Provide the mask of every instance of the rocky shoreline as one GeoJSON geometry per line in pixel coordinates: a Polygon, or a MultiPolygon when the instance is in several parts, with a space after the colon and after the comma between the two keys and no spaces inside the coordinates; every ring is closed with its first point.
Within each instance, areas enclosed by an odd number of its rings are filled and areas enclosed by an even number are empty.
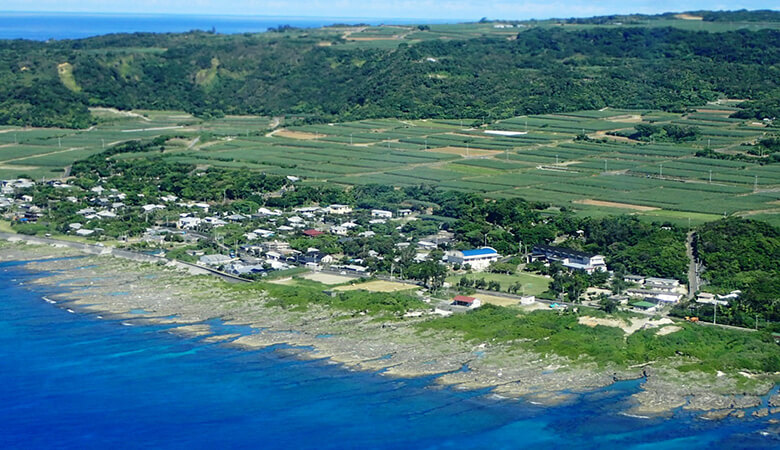
{"type": "Polygon", "coordinates": [[[413,325],[425,317],[390,321],[313,306],[304,311],[295,311],[267,305],[268,298],[261,292],[228,288],[224,282],[209,276],[195,276],[172,265],[142,263],[106,256],[85,255],[72,249],[2,243],[0,247],[0,261],[48,260],[26,263],[24,269],[47,274],[35,280],[35,285],[58,288],[61,292],[48,297],[60,307],[117,318],[127,322],[171,325],[170,332],[242,348],[257,349],[279,344],[289,344],[288,351],[303,359],[328,359],[349,369],[377,371],[387,376],[408,377],[431,376],[437,384],[464,389],[488,389],[500,397],[521,398],[538,404],[555,405],[575,401],[580,394],[608,386],[616,381],[643,378],[642,389],[631,397],[631,405],[626,414],[644,417],[669,415],[678,409],[700,413],[703,419],[748,416],[762,417],[780,414],[780,395],[774,395],[761,409],[763,399],[774,387],[773,380],[757,378],[747,389],[734,375],[690,372],[683,374],[675,370],[673,363],[649,364],[633,368],[600,368],[594,364],[553,355],[540,355],[514,346],[468,343],[453,333],[420,333],[413,325]],[[214,327],[207,322],[220,318],[222,326],[214,327]]]}

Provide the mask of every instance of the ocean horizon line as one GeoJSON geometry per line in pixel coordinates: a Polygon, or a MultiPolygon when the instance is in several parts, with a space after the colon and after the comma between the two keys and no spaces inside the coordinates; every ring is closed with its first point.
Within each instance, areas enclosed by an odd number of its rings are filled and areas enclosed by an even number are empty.
{"type": "MultiPolygon", "coordinates": [[[[253,18],[264,19],[321,20],[370,20],[409,21],[409,24],[418,24],[431,23],[442,24],[475,22],[481,20],[472,18],[454,18],[440,19],[429,17],[385,17],[351,16],[318,16],[296,15],[228,14],[182,13],[147,13],[125,12],[90,12],[68,11],[30,11],[0,10],[0,14],[8,14],[20,16],[56,16],[89,17],[97,16],[102,17],[180,17],[211,18],[215,17],[245,20],[253,18]]],[[[526,20],[522,19],[502,18],[497,20],[526,20]]]]}

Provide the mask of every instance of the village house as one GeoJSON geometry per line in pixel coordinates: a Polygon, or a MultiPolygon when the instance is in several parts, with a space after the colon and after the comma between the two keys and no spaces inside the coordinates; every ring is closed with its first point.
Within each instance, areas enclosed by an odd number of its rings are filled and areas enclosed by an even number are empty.
{"type": "Polygon", "coordinates": [[[683,294],[666,291],[646,289],[627,289],[626,294],[630,297],[641,298],[659,303],[675,303],[679,302],[683,294]]]}
{"type": "Polygon", "coordinates": [[[659,291],[672,292],[676,290],[681,286],[678,280],[674,279],[663,278],[647,277],[643,284],[645,288],[659,291]]]}
{"type": "Polygon", "coordinates": [[[275,240],[273,241],[263,242],[260,246],[265,253],[274,252],[285,255],[293,252],[288,242],[275,240]]]}
{"type": "Polygon", "coordinates": [[[219,254],[215,254],[213,255],[204,255],[199,258],[199,262],[204,265],[211,266],[220,266],[231,262],[235,259],[228,256],[219,254]]]}
{"type": "Polygon", "coordinates": [[[561,262],[563,266],[575,270],[581,270],[591,274],[596,271],[607,271],[604,255],[591,254],[566,248],[544,245],[534,245],[530,259],[531,262],[539,260],[556,261],[561,262]]]}
{"type": "Polygon", "coordinates": [[[257,213],[260,217],[273,216],[281,216],[282,212],[278,210],[272,210],[262,207],[258,209],[257,213]]]}
{"type": "Polygon", "coordinates": [[[376,209],[372,209],[371,212],[371,217],[389,219],[391,219],[393,215],[391,211],[382,210],[376,209]]]}
{"type": "Polygon", "coordinates": [[[328,213],[337,215],[341,215],[348,214],[353,212],[353,210],[350,206],[346,205],[338,204],[332,204],[326,208],[328,213]]]}
{"type": "Polygon", "coordinates": [[[461,295],[458,295],[453,298],[452,305],[455,306],[461,306],[471,308],[477,308],[481,306],[481,301],[473,297],[461,295]]]}
{"type": "Polygon", "coordinates": [[[490,264],[498,260],[500,256],[494,248],[490,247],[481,247],[483,248],[458,251],[452,251],[447,253],[447,260],[449,263],[463,265],[467,264],[476,272],[483,271],[488,268],[490,264]]]}
{"type": "Polygon", "coordinates": [[[197,217],[192,217],[186,216],[184,217],[180,217],[176,225],[178,229],[193,229],[197,227],[201,224],[202,220],[197,217]]]}
{"type": "Polygon", "coordinates": [[[322,235],[326,233],[325,232],[314,229],[308,229],[303,231],[303,234],[310,237],[317,237],[322,235]]]}

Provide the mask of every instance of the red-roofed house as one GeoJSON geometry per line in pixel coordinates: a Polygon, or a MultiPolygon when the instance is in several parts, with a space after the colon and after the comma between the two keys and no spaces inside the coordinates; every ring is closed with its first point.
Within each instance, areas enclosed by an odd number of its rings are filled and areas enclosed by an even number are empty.
{"type": "Polygon", "coordinates": [[[466,296],[460,295],[456,295],[453,299],[452,305],[459,306],[463,306],[471,308],[476,308],[482,305],[481,304],[480,300],[473,297],[466,296]]]}
{"type": "Polygon", "coordinates": [[[325,234],[324,232],[318,230],[312,229],[308,229],[302,232],[304,233],[302,234],[306,235],[310,237],[316,237],[325,234]]]}

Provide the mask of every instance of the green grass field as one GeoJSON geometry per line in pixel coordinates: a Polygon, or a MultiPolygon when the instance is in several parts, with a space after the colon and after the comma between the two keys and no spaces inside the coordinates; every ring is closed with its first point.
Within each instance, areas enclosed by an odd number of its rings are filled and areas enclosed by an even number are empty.
{"type": "Polygon", "coordinates": [[[483,278],[487,281],[496,281],[500,283],[502,291],[506,291],[508,287],[518,282],[522,284],[524,291],[519,291],[518,295],[525,293],[525,295],[532,295],[536,296],[546,291],[551,280],[545,277],[524,272],[519,272],[513,275],[490,273],[476,273],[464,275],[454,275],[447,278],[446,281],[455,287],[462,276],[474,280],[483,278]]]}

